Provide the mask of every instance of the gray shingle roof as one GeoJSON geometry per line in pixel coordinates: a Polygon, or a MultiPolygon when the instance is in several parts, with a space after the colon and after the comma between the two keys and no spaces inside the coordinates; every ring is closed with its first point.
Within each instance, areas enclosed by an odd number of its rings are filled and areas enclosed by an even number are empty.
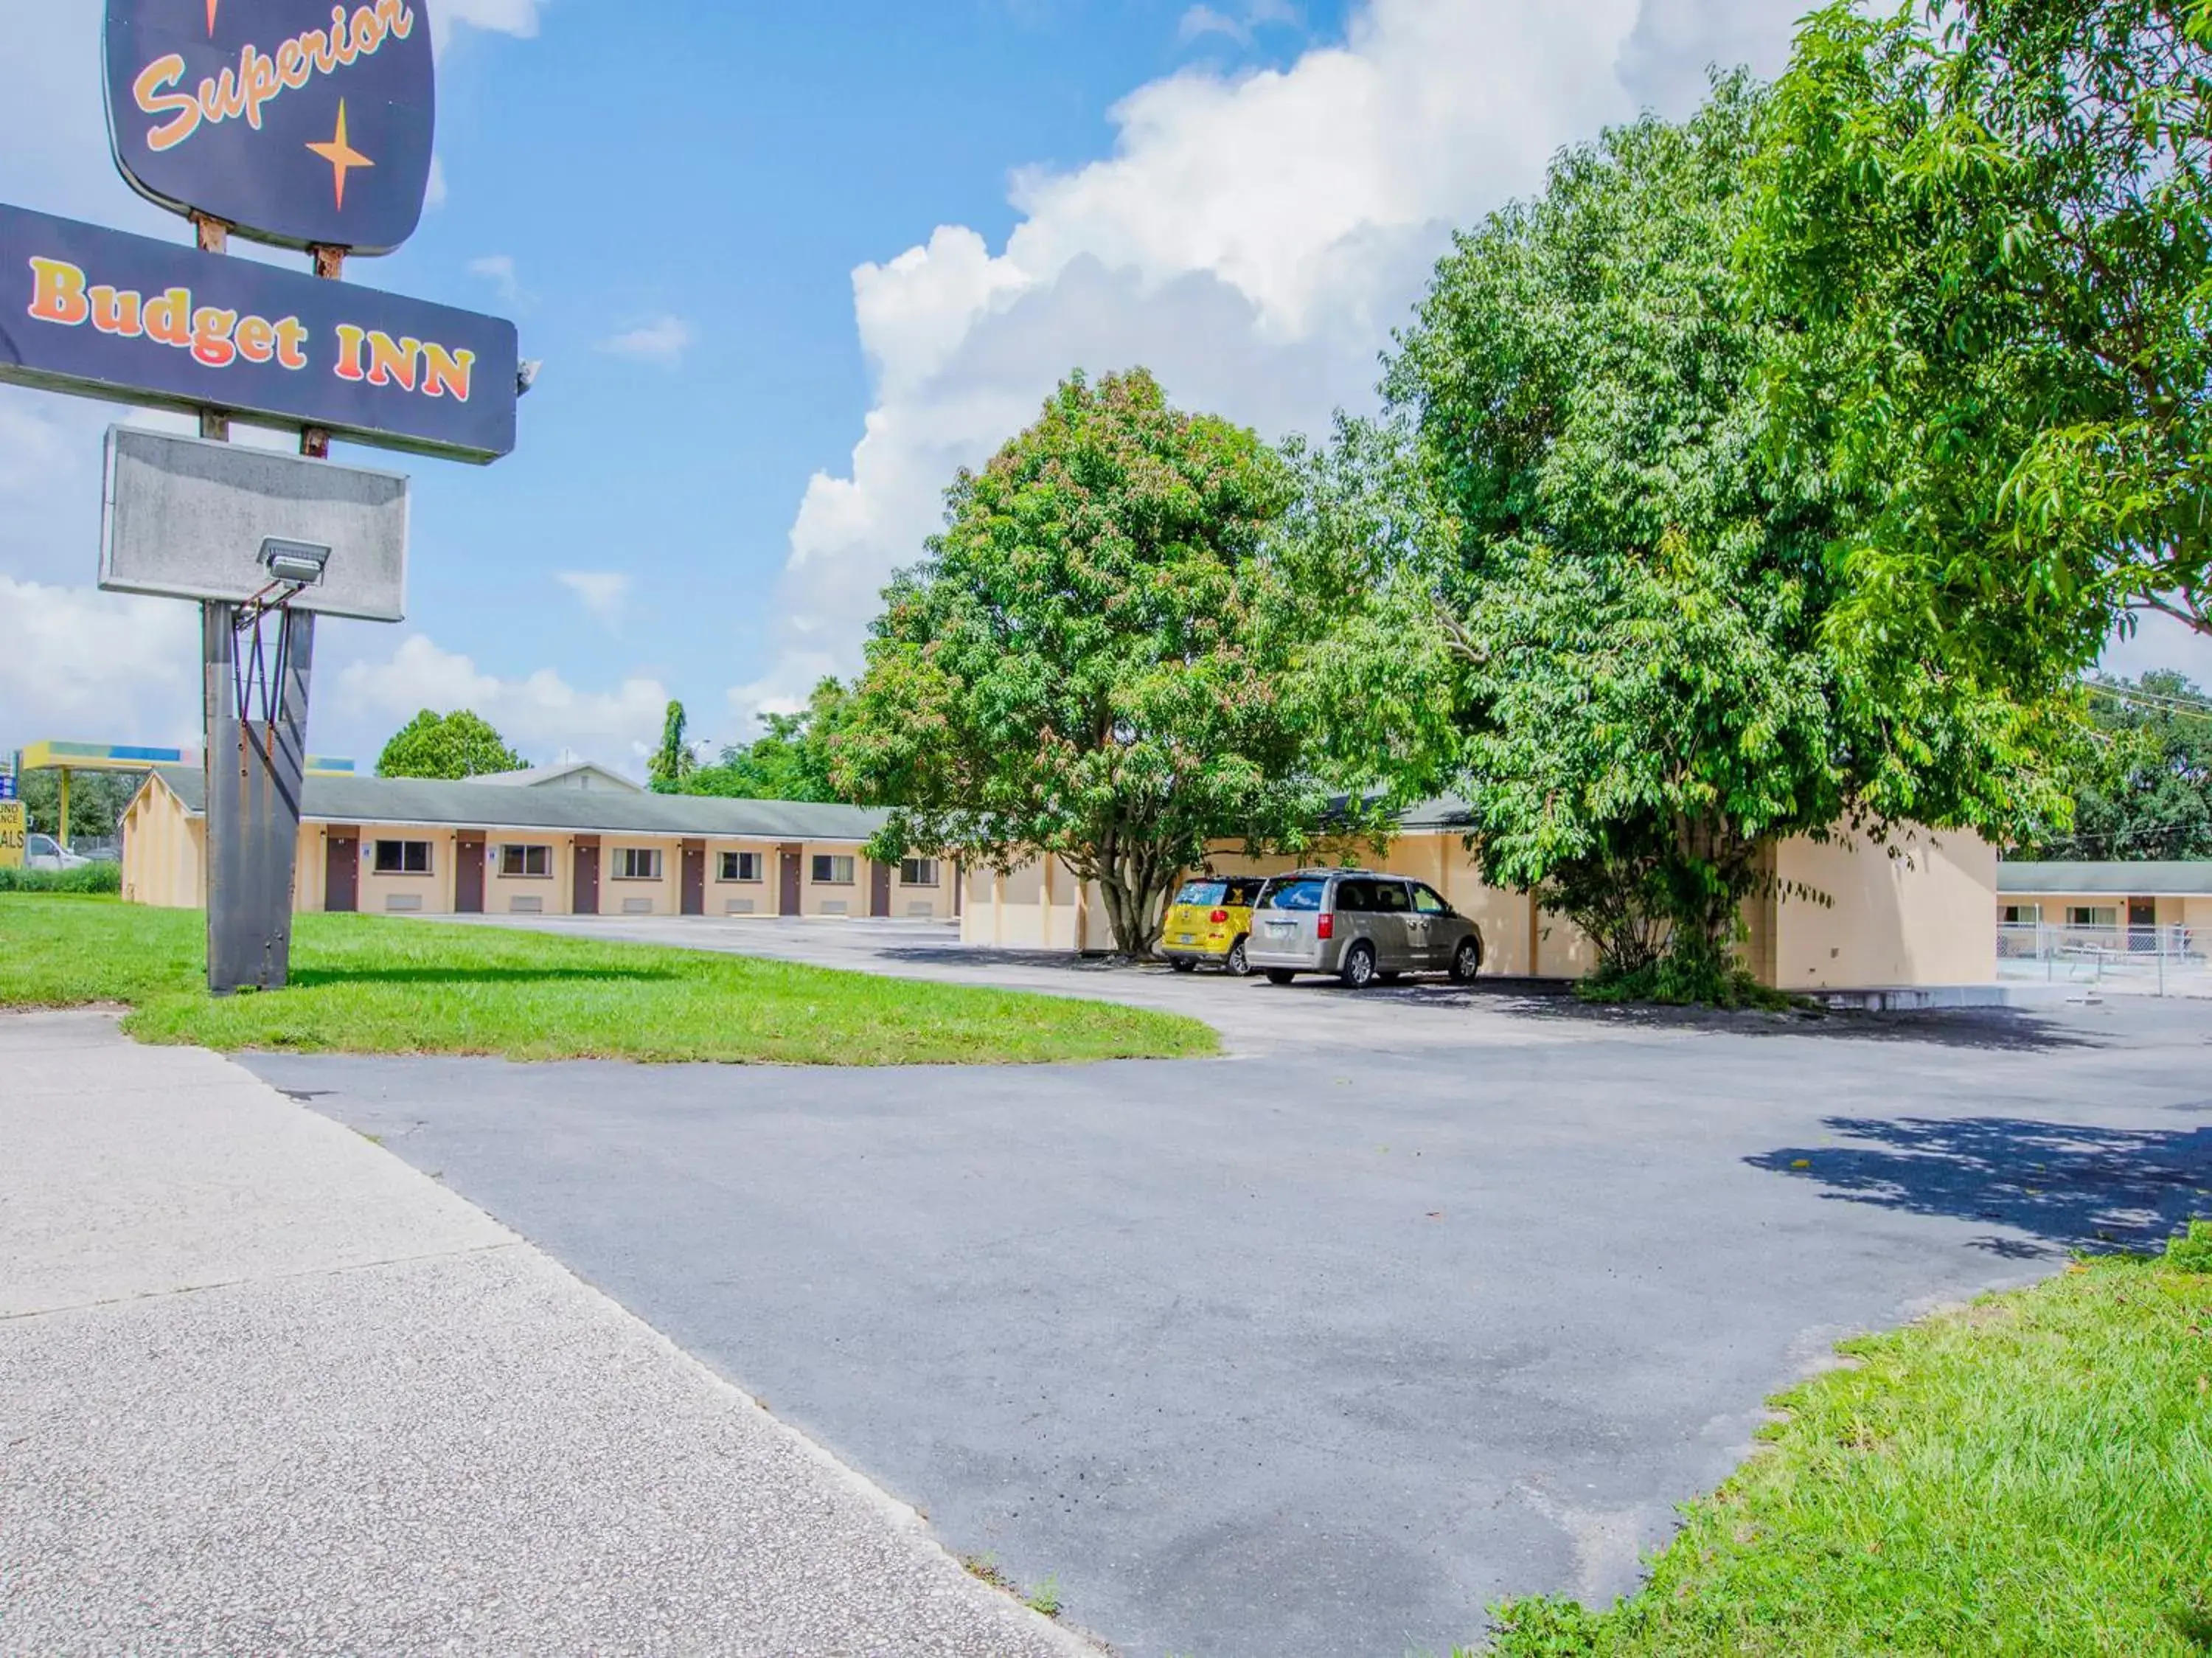
{"type": "Polygon", "coordinates": [[[1471,806],[1464,800],[1455,796],[1443,796],[1425,801],[1406,809],[1401,815],[1398,826],[1400,832],[1455,832],[1464,835],[1474,828],[1471,806]]]}
{"type": "Polygon", "coordinates": [[[2068,894],[2146,897],[2212,896],[2212,861],[2123,863],[2102,862],[2045,863],[2008,862],[2000,864],[1998,890],[2002,895],[2068,894]]]}
{"type": "MultiPolygon", "coordinates": [[[[883,811],[843,806],[550,788],[483,788],[466,782],[314,775],[305,781],[302,815],[318,822],[552,831],[607,834],[623,833],[763,839],[863,842],[872,837],[888,815],[883,811]]],[[[192,814],[205,810],[204,779],[197,768],[161,767],[156,773],[192,814]]]]}

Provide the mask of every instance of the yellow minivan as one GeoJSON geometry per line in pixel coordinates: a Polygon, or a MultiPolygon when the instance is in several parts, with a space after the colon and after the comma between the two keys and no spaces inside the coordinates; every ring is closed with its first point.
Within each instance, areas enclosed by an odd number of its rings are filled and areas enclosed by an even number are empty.
{"type": "Polygon", "coordinates": [[[1202,876],[1185,883],[1169,909],[1158,950],[1176,971],[1188,973],[1206,962],[1219,966],[1234,976],[1247,976],[1251,971],[1245,959],[1254,905],[1266,878],[1258,876],[1202,876]]]}

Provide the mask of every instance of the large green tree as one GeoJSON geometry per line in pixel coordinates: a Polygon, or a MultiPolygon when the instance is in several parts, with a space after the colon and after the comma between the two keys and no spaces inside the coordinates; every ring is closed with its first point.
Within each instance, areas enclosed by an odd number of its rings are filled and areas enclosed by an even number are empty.
{"type": "Polygon", "coordinates": [[[748,744],[724,746],[715,764],[701,766],[683,779],[678,793],[737,798],[830,803],[843,801],[832,774],[832,751],[848,701],[846,688],[833,676],[817,684],[806,708],[793,714],[763,714],[763,734],[748,744]]]}
{"type": "Polygon", "coordinates": [[[2212,9],[2199,0],[1911,0],[1874,13],[1838,2],[1810,15],[1771,103],[1747,264],[1792,325],[1770,376],[1780,444],[1817,453],[1869,510],[1847,528],[1853,595],[1839,619],[1876,654],[1932,640],[1957,667],[2039,693],[2092,663],[2124,609],[2160,609],[2212,633],[2212,9]]]}
{"type": "Polygon", "coordinates": [[[887,590],[835,755],[842,787],[895,807],[876,855],[926,852],[1006,869],[1049,853],[1100,888],[1117,948],[1134,955],[1155,945],[1172,884],[1224,837],[1263,843],[1293,835],[1319,811],[1320,791],[1304,769],[1306,723],[1284,692],[1297,646],[1285,578],[1266,546],[1292,494],[1290,470],[1255,434],[1217,418],[1174,410],[1151,375],[1139,369],[1090,384],[1079,374],[1056,389],[1036,423],[948,491],[945,528],[887,590]]]}
{"type": "Polygon", "coordinates": [[[489,723],[471,710],[459,710],[444,715],[424,709],[386,744],[377,763],[377,774],[383,777],[456,779],[522,769],[528,764],[510,747],[489,723]]]}
{"type": "Polygon", "coordinates": [[[1406,665],[1425,658],[1448,676],[1447,752],[1418,781],[1458,781],[1470,797],[1486,875],[1501,886],[1538,892],[1591,933],[1615,974],[1645,973],[1666,994],[1725,994],[1742,901],[1765,881],[1763,855],[1779,838],[1850,824],[1875,839],[1902,820],[2004,833],[2050,798],[2038,761],[2038,715],[1929,659],[1886,661],[1878,685],[1826,640],[1823,623],[1846,590],[1826,556],[1863,506],[1810,459],[1778,454],[1756,391],[1785,326],[1740,279],[1730,261],[1754,205],[1747,173],[1762,110],[1759,88],[1741,76],[1725,81],[1686,125],[1645,119],[1561,156],[1540,198],[1505,209],[1456,241],[1391,367],[1387,390],[1412,424],[1419,482],[1403,514],[1407,555],[1371,630],[1370,676],[1423,724],[1435,722],[1406,665]]]}
{"type": "Polygon", "coordinates": [[[2100,680],[2087,687],[2089,723],[2075,775],[2076,793],[2070,831],[2033,847],[2034,856],[2065,860],[2123,861],[2212,859],[2212,700],[2179,672],[2152,671],[2138,680],[2100,680]]]}

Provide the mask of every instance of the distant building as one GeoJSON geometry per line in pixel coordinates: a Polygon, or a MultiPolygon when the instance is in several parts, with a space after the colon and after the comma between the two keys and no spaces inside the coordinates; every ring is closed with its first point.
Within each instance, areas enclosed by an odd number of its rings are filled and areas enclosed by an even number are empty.
{"type": "Polygon", "coordinates": [[[2153,932],[2171,937],[2175,929],[2181,929],[2198,950],[2212,935],[2212,861],[2007,863],[1998,867],[1999,923],[2008,927],[2038,926],[2080,932],[2153,932]]]}
{"type": "Polygon", "coordinates": [[[639,783],[594,762],[578,761],[477,776],[465,780],[470,783],[537,788],[554,787],[583,789],[597,789],[637,794],[648,792],[639,783]]]}
{"type": "MultiPolygon", "coordinates": [[[[653,795],[596,766],[542,768],[552,775],[516,786],[527,772],[463,781],[310,777],[305,783],[295,900],[298,911],[382,913],[948,918],[957,916],[960,890],[951,869],[929,858],[877,864],[862,852],[886,814],[846,806],[653,795]]],[[[157,907],[199,908],[204,902],[204,777],[193,768],[155,768],[124,814],[123,876],[125,899],[157,907]]]]}

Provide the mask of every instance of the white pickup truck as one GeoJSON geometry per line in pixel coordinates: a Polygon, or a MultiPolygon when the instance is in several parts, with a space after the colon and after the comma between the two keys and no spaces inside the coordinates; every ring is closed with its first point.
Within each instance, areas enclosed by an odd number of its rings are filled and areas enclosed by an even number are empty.
{"type": "Polygon", "coordinates": [[[63,848],[53,838],[46,834],[33,832],[27,837],[24,864],[29,869],[58,871],[83,867],[92,861],[63,848]]]}

